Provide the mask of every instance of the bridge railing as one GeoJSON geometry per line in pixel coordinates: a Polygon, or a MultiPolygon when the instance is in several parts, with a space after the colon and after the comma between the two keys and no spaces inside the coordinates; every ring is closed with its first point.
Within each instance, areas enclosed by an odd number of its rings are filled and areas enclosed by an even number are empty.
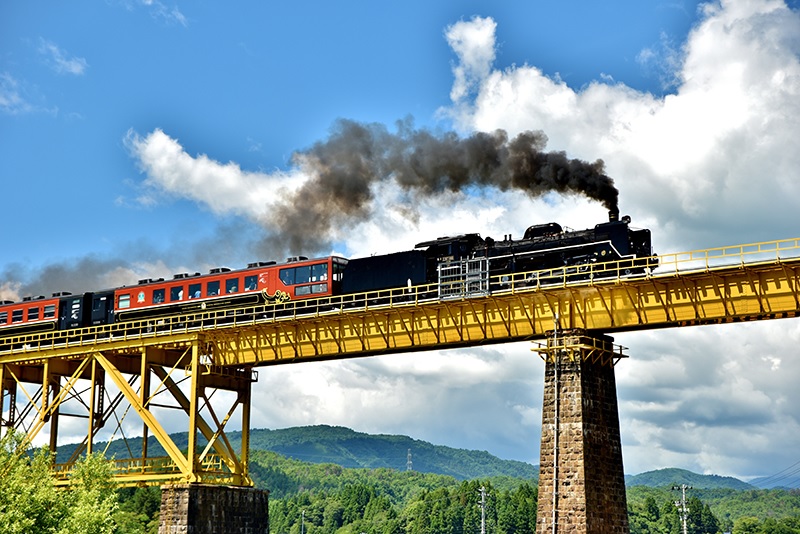
{"type": "MultiPolygon", "coordinates": [[[[277,304],[265,304],[232,309],[208,310],[194,314],[152,318],[65,331],[55,331],[0,338],[0,354],[35,353],[46,350],[78,348],[85,349],[118,341],[129,342],[165,336],[173,336],[201,331],[340,314],[369,312],[388,308],[411,307],[440,300],[438,283],[311,299],[295,300],[277,304]]],[[[572,286],[616,283],[723,269],[733,266],[756,266],[800,258],[800,238],[748,244],[608,262],[584,263],[534,271],[489,277],[488,284],[488,297],[572,286]]],[[[472,278],[465,278],[462,299],[487,295],[483,284],[479,295],[472,295],[468,288],[476,286],[472,278]]],[[[447,300],[451,303],[459,298],[451,290],[458,280],[450,280],[447,300]]]]}
{"type": "Polygon", "coordinates": [[[775,263],[785,260],[800,258],[800,238],[783,240],[721,247],[695,251],[667,254],[659,257],[658,274],[671,274],[707,271],[734,266],[752,266],[775,263]]]}
{"type": "MultiPolygon", "coordinates": [[[[117,482],[123,481],[127,478],[162,480],[171,480],[179,478],[183,474],[180,469],[169,456],[155,456],[157,457],[114,459],[110,460],[112,473],[117,482]]],[[[231,474],[221,456],[214,454],[207,454],[199,466],[197,473],[205,479],[227,479],[231,474]]],[[[76,462],[54,464],[50,470],[56,480],[57,485],[65,485],[69,484],[76,462]]]]}

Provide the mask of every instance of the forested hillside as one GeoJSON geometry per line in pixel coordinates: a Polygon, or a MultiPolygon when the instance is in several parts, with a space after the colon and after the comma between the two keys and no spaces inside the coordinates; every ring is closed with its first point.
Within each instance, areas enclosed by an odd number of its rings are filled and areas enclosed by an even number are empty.
{"type": "Polygon", "coordinates": [[[702,475],[681,469],[673,468],[667,468],[625,477],[626,486],[672,487],[670,486],[685,484],[694,488],[714,489],[721,488],[739,490],[749,490],[757,489],[753,486],[733,477],[724,477],[716,475],[702,475]]]}
{"type": "MultiPolygon", "coordinates": [[[[345,428],[318,426],[278,431],[254,431],[249,468],[256,487],[270,490],[270,531],[275,534],[383,534],[459,534],[479,531],[482,507],[486,520],[486,531],[495,534],[533,533],[536,522],[537,488],[535,478],[527,476],[536,469],[531,465],[502,461],[487,453],[439,447],[403,436],[369,436],[345,428]],[[460,475],[423,472],[419,468],[439,465],[460,475]],[[313,458],[317,463],[284,456],[267,448],[290,450],[298,457],[313,458]],[[407,470],[403,451],[412,448],[412,470],[407,470]],[[404,458],[399,466],[380,466],[390,458],[404,458]],[[346,468],[344,463],[379,467],[346,468]],[[479,473],[466,478],[468,472],[479,473]]],[[[677,469],[665,469],[628,478],[627,495],[631,534],[680,534],[681,524],[675,502],[681,495],[670,488],[675,484],[688,484],[689,533],[696,534],[728,532],[735,534],[800,534],[800,490],[756,490],[732,478],[700,475],[677,469]]],[[[113,515],[114,532],[121,534],[155,534],[158,528],[159,488],[131,488],[118,491],[120,503],[113,515]]],[[[48,490],[46,478],[41,475],[6,478],[5,496],[14,496],[13,485],[38,481],[44,495],[58,495],[48,490]]],[[[13,517],[0,509],[0,525],[13,517]]],[[[175,442],[184,444],[186,435],[178,435],[175,442]]],[[[58,498],[49,509],[61,510],[58,498]]]]}
{"type": "MultiPolygon", "coordinates": [[[[500,459],[485,451],[467,450],[441,446],[399,435],[373,435],[354,431],[348,428],[322,425],[275,430],[256,429],[250,430],[250,449],[277,452],[286,457],[298,459],[310,463],[329,463],[351,468],[388,468],[402,471],[407,469],[409,449],[411,453],[411,464],[413,471],[449,475],[459,480],[498,476],[515,477],[534,481],[538,480],[538,467],[524,462],[500,459]]],[[[129,439],[127,445],[118,439],[108,446],[106,456],[120,459],[129,457],[131,451],[141,451],[141,438],[129,439]]],[[[169,435],[180,449],[188,448],[188,434],[184,432],[169,435]]],[[[148,441],[148,450],[152,456],[164,455],[163,448],[152,436],[148,441]]],[[[228,432],[227,436],[235,450],[240,450],[241,432],[228,432]]],[[[59,446],[58,458],[69,458],[75,445],[59,446]]],[[[106,450],[106,443],[99,443],[94,447],[98,450],[106,450]]],[[[201,447],[205,444],[201,438],[201,447]]]]}

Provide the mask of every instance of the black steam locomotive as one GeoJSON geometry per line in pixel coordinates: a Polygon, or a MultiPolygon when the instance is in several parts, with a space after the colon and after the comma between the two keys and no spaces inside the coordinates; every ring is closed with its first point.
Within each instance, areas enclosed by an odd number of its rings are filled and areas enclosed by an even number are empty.
{"type": "Polygon", "coordinates": [[[348,260],[334,256],[310,259],[303,257],[292,258],[283,263],[257,262],[238,270],[215,268],[206,275],[181,273],[170,279],[144,279],[135,285],[80,294],[58,293],[49,298],[29,297],[20,302],[0,301],[0,338],[30,332],[71,329],[130,321],[146,321],[152,318],[245,306],[274,306],[276,314],[301,304],[306,311],[313,312],[316,299],[323,299],[328,308],[340,295],[345,306],[357,306],[361,302],[380,303],[385,297],[372,298],[369,293],[396,288],[426,287],[417,297],[427,299],[469,298],[524,286],[566,283],[642,274],[656,267],[657,262],[652,252],[650,230],[629,228],[630,218],[611,211],[608,221],[589,229],[577,231],[566,230],[555,222],[528,227],[521,239],[513,240],[509,234],[499,241],[473,233],[421,242],[413,250],[348,260]]]}
{"type": "Polygon", "coordinates": [[[597,224],[594,228],[577,231],[565,230],[557,222],[528,227],[521,240],[513,240],[509,234],[500,241],[474,234],[440,238],[417,244],[415,250],[349,260],[342,281],[342,294],[359,293],[408,285],[439,284],[438,298],[469,296],[504,288],[513,282],[518,285],[545,284],[641,274],[656,267],[657,261],[652,251],[650,229],[630,229],[630,216],[619,217],[618,212],[610,211],[608,222],[597,224]],[[526,273],[522,281],[512,275],[526,273]]]}

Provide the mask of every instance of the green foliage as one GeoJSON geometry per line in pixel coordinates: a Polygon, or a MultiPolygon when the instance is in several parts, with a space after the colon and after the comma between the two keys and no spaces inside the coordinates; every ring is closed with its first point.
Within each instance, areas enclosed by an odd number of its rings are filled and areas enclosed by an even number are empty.
{"type": "MultiPolygon", "coordinates": [[[[771,490],[693,489],[688,500],[690,533],[706,533],[729,532],[735,534],[800,533],[800,491],[771,490]]],[[[677,492],[664,488],[637,486],[627,489],[629,521],[632,534],[653,534],[657,533],[678,534],[682,533],[679,513],[673,502],[678,498],[677,492]]]]}
{"type": "Polygon", "coordinates": [[[116,531],[113,517],[118,505],[116,489],[112,482],[111,464],[103,458],[101,454],[93,454],[82,459],[73,467],[70,491],[64,492],[63,498],[70,512],[63,518],[58,534],[111,534],[116,531]]]}
{"type": "Polygon", "coordinates": [[[158,530],[161,499],[161,490],[157,487],[145,487],[141,488],[125,488],[118,490],[120,505],[114,517],[117,527],[117,534],[157,534],[158,530]]]}
{"type": "Polygon", "coordinates": [[[42,449],[30,453],[24,445],[24,436],[10,431],[0,439],[0,532],[11,534],[32,534],[56,532],[61,519],[67,514],[67,508],[55,486],[49,471],[51,460],[48,450],[42,449]]]}
{"type": "Polygon", "coordinates": [[[112,534],[116,528],[113,516],[118,506],[115,488],[111,484],[110,464],[99,456],[89,456],[78,462],[72,472],[71,490],[58,491],[50,473],[51,457],[48,451],[44,449],[29,452],[22,435],[9,431],[0,441],[0,532],[12,534],[18,533],[35,534],[44,533],[67,534],[112,534]]]}

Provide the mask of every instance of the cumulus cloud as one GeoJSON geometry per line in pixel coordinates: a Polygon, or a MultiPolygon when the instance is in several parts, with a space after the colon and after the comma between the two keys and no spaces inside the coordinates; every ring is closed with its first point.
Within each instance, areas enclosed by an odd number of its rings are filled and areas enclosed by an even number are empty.
{"type": "MultiPolygon", "coordinates": [[[[669,252],[795,236],[800,155],[796,148],[800,118],[800,15],[778,0],[728,0],[704,5],[701,18],[681,45],[665,41],[638,54],[641,66],[658,71],[671,91],[663,97],[639,91],[608,75],[577,90],[533,65],[496,66],[496,21],[482,17],[456,22],[443,33],[455,55],[450,105],[439,111],[465,138],[476,132],[505,131],[509,139],[531,129],[546,132],[549,147],[584,161],[604,160],[604,171],[620,190],[620,206],[637,225],[652,228],[657,252],[669,252]]],[[[800,360],[791,357],[800,338],[795,319],[760,323],[619,334],[616,341],[629,347],[630,357],[617,366],[624,462],[629,473],[670,466],[743,477],[771,474],[796,461],[800,443],[800,398],[792,379],[800,374],[800,360]]],[[[526,343],[501,346],[276,367],[263,371],[254,390],[253,426],[280,427],[320,423],[345,425],[362,431],[405,434],[447,445],[484,448],[504,457],[538,462],[543,364],[526,343]]],[[[313,166],[324,160],[307,151],[294,160],[291,170],[263,173],[196,154],[159,129],[143,135],[130,131],[125,143],[145,176],[139,203],[155,207],[167,198],[192,200],[216,216],[237,216],[263,233],[261,247],[270,256],[297,246],[291,253],[333,250],[352,256],[410,248],[422,238],[476,231],[485,235],[521,234],[528,225],[556,220],[575,228],[590,227],[607,216],[602,205],[580,197],[549,194],[534,198],[498,189],[442,190],[435,195],[415,196],[393,179],[370,184],[368,210],[355,217],[332,218],[327,237],[310,235],[295,243],[271,241],[277,227],[274,217],[311,182],[313,166]]],[[[123,278],[175,271],[162,263],[104,265],[100,260],[76,266],[72,273],[47,272],[53,284],[79,271],[94,272],[90,287],[112,285],[123,278]]],[[[14,83],[1,79],[0,107],[15,109],[14,83]]],[[[29,287],[6,283],[1,294],[20,295],[29,287]]]]}
{"type": "MultiPolygon", "coordinates": [[[[660,47],[642,50],[638,58],[643,67],[655,69],[672,91],[662,97],[637,90],[607,76],[578,90],[530,65],[499,67],[496,62],[495,21],[480,17],[455,23],[443,32],[457,59],[452,68],[451,104],[438,113],[463,133],[505,131],[510,138],[534,128],[546,132],[550,145],[584,161],[602,158],[620,193],[620,206],[640,226],[651,227],[658,252],[669,252],[795,236],[791,218],[798,208],[800,153],[795,148],[800,120],[800,16],[780,1],[726,1],[705,4],[699,21],[679,47],[663,38],[660,47]]],[[[624,459],[628,473],[669,466],[746,477],[768,474],[796,461],[793,451],[800,449],[800,401],[790,380],[800,372],[796,359],[784,357],[797,345],[800,329],[791,320],[772,323],[619,334],[617,341],[630,347],[631,356],[617,366],[624,459]]],[[[254,425],[276,427],[318,423],[343,424],[365,431],[401,432],[448,445],[465,439],[507,457],[536,462],[541,420],[541,362],[522,345],[385,357],[330,363],[277,368],[261,374],[254,425]],[[376,404],[386,408],[372,412],[351,407],[376,404]]],[[[356,255],[409,248],[419,237],[475,231],[500,235],[536,222],[558,220],[574,227],[589,227],[606,217],[603,209],[589,200],[552,193],[536,199],[500,190],[447,191],[417,199],[392,180],[371,185],[370,199],[376,203],[367,216],[331,225],[335,246],[356,255]]],[[[282,209],[278,196],[300,192],[311,176],[308,155],[295,159],[293,170],[259,174],[189,153],[179,142],[157,129],[143,137],[131,131],[127,143],[145,174],[148,190],[194,200],[215,213],[237,213],[258,222],[268,231],[271,213],[282,209]]],[[[331,242],[305,242],[320,248],[331,242]]]]}
{"type": "MultiPolygon", "coordinates": [[[[780,2],[729,2],[707,5],[702,19],[690,33],[674,75],[680,82],[674,93],[659,97],[637,91],[622,84],[593,83],[577,91],[558,79],[550,79],[534,66],[492,70],[479,81],[473,109],[456,99],[448,110],[462,129],[488,131],[501,126],[513,134],[534,124],[546,131],[552,143],[579,157],[603,157],[621,192],[621,205],[654,228],[656,243],[677,250],[752,240],[757,241],[791,236],[786,216],[797,208],[798,184],[790,171],[800,163],[800,155],[793,147],[800,107],[797,96],[800,86],[797,27],[799,15],[780,2]]],[[[470,64],[472,55],[462,61],[470,64]]],[[[493,40],[483,46],[494,47],[493,40]]]]}
{"type": "MultiPolygon", "coordinates": [[[[780,1],[727,1],[705,4],[702,16],[678,52],[666,41],[662,50],[644,50],[639,61],[658,66],[674,85],[674,91],[662,97],[631,89],[622,83],[596,82],[578,90],[532,66],[492,69],[470,82],[478,88],[467,106],[458,92],[444,111],[464,131],[504,128],[513,134],[535,124],[548,133],[552,143],[579,157],[602,157],[620,190],[620,206],[652,230],[658,252],[668,252],[796,236],[793,214],[797,212],[800,189],[796,176],[800,154],[795,148],[800,122],[800,16],[780,1]]],[[[759,324],[619,335],[618,341],[631,347],[631,358],[617,365],[624,458],[628,473],[678,465],[698,471],[751,477],[776,472],[797,460],[800,413],[792,380],[800,368],[782,355],[794,352],[799,327],[791,321],[759,324]]],[[[496,42],[482,38],[474,43],[487,48],[483,54],[454,52],[465,65],[473,64],[473,57],[490,57],[496,42]]],[[[485,20],[474,19],[475,27],[485,28],[485,20]]]]}

